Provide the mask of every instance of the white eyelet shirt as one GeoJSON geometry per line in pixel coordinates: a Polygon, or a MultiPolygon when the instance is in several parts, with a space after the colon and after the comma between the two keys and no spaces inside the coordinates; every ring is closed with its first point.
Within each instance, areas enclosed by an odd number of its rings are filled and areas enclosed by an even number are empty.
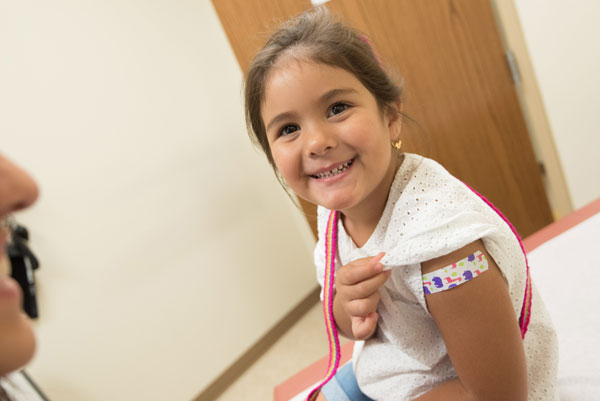
{"type": "MultiPolygon", "coordinates": [[[[456,376],[443,340],[427,308],[422,284],[421,263],[457,250],[481,238],[485,247],[500,269],[507,283],[515,314],[518,320],[523,302],[526,277],[525,259],[518,240],[506,222],[478,196],[435,161],[412,154],[405,154],[404,161],[396,173],[384,211],[377,226],[365,245],[358,249],[345,231],[342,223],[338,221],[336,269],[356,259],[387,252],[381,263],[392,271],[392,275],[380,290],[381,299],[377,311],[379,315],[378,328],[374,336],[365,342],[357,342],[353,356],[356,377],[362,391],[373,400],[392,401],[411,400],[456,376]]],[[[556,381],[558,356],[556,334],[540,296],[534,286],[530,323],[524,341],[528,369],[529,401],[557,401],[556,381]]],[[[318,282],[323,285],[325,251],[324,246],[325,227],[330,210],[318,207],[319,240],[315,249],[315,260],[318,282]]]]}

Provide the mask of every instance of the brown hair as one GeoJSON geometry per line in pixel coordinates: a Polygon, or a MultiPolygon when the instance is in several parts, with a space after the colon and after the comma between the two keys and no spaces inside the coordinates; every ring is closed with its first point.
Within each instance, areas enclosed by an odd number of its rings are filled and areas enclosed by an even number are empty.
{"type": "Polygon", "coordinates": [[[282,24],[270,37],[263,47],[252,60],[245,77],[245,110],[246,122],[250,139],[262,149],[275,172],[277,171],[268,142],[265,127],[260,113],[264,101],[265,89],[271,67],[284,55],[321,63],[341,68],[353,74],[369,91],[374,97],[382,110],[400,99],[402,92],[402,86],[396,83],[383,68],[365,37],[330,14],[325,7],[318,7],[304,12],[282,24]]]}

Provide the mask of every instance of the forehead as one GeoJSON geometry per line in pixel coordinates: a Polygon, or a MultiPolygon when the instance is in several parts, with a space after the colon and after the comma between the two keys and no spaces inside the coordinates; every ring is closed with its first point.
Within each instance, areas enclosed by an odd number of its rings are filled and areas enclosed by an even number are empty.
{"type": "Polygon", "coordinates": [[[263,102],[262,115],[265,120],[279,111],[290,107],[307,106],[318,100],[323,94],[335,89],[354,89],[358,94],[370,96],[370,93],[353,74],[342,68],[311,61],[300,60],[293,58],[287,58],[277,62],[271,69],[266,79],[263,102]]]}
{"type": "Polygon", "coordinates": [[[302,88],[308,86],[312,87],[316,86],[321,87],[327,86],[329,88],[341,85],[350,85],[360,87],[366,90],[360,81],[351,73],[341,67],[333,66],[322,63],[289,57],[277,61],[270,70],[265,83],[265,102],[269,93],[285,87],[291,89],[302,88]]]}

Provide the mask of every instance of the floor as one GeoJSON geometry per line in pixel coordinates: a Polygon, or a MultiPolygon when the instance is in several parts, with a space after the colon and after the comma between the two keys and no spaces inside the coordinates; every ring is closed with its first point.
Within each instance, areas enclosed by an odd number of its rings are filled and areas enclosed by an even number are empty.
{"type": "MultiPolygon", "coordinates": [[[[284,381],[298,371],[326,355],[328,351],[328,345],[323,320],[321,303],[317,303],[247,371],[228,389],[215,401],[239,401],[272,400],[274,387],[284,381]]],[[[344,342],[341,337],[340,342],[344,342]]]]}

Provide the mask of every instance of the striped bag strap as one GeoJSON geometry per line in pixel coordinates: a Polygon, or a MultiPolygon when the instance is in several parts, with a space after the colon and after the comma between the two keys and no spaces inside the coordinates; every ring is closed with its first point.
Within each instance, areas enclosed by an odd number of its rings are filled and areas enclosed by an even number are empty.
{"type": "Polygon", "coordinates": [[[325,269],[323,289],[324,290],[323,303],[323,309],[328,340],[329,342],[329,360],[327,373],[321,383],[310,392],[306,401],[312,401],[316,399],[322,386],[331,380],[334,376],[339,366],[340,358],[340,349],[339,338],[333,314],[333,300],[336,250],[337,238],[337,231],[338,211],[330,211],[325,234],[325,269]]]}
{"type": "Polygon", "coordinates": [[[532,303],[532,286],[530,274],[530,270],[528,262],[527,255],[520,237],[514,226],[510,222],[503,214],[500,210],[495,207],[488,199],[466,184],[465,184],[469,189],[479,197],[501,217],[511,229],[518,241],[525,259],[526,269],[526,279],[523,302],[519,319],[519,324],[522,339],[524,339],[527,331],[530,320],[532,303]]]}

